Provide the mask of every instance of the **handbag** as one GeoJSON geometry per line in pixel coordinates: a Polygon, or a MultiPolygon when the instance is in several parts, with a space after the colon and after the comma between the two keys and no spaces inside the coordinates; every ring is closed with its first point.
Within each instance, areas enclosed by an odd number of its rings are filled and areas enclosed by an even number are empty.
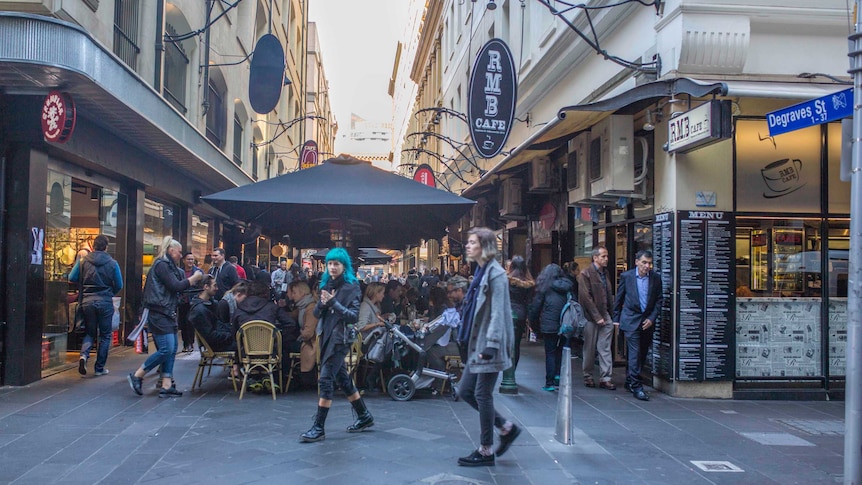
{"type": "Polygon", "coordinates": [[[132,330],[126,338],[132,344],[137,341],[139,337],[143,331],[148,319],[149,309],[144,307],[139,322],[132,330]]]}
{"type": "Polygon", "coordinates": [[[374,343],[366,355],[366,359],[371,362],[378,363],[384,363],[392,353],[393,349],[393,343],[389,332],[384,332],[374,343]]]}

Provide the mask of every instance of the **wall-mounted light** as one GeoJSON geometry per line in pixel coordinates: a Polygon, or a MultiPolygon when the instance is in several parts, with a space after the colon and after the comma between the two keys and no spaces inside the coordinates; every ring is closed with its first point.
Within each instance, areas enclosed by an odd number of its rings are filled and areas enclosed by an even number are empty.
{"type": "Polygon", "coordinates": [[[655,130],[655,126],[651,110],[647,110],[645,113],[645,121],[642,127],[643,130],[650,132],[655,130]]]}
{"type": "Polygon", "coordinates": [[[495,10],[497,7],[495,0],[488,0],[487,9],[490,10],[495,10]]]}

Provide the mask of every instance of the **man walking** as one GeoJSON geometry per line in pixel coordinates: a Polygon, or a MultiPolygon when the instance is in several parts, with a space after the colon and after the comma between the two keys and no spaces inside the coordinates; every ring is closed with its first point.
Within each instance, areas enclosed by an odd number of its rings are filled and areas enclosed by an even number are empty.
{"type": "Polygon", "coordinates": [[[68,280],[81,283],[80,287],[83,294],[82,305],[86,326],[86,333],[81,347],[78,370],[81,375],[87,375],[87,362],[94,342],[98,335],[99,342],[96,361],[94,369],[97,376],[108,374],[108,370],[105,366],[111,344],[112,331],[113,297],[123,289],[122,275],[118,263],[106,252],[108,241],[105,235],[97,235],[93,244],[94,251],[79,259],[70,273],[68,280]]]}
{"type": "Polygon", "coordinates": [[[636,268],[622,273],[620,283],[614,303],[614,321],[620,323],[620,329],[624,334],[627,346],[627,374],[625,386],[638,400],[649,401],[649,396],[644,392],[640,377],[641,370],[651,343],[655,323],[662,305],[662,284],[660,276],[652,270],[653,260],[651,251],[646,250],[636,253],[636,268]]]}
{"type": "Polygon", "coordinates": [[[239,282],[239,277],[237,273],[236,267],[225,259],[225,251],[221,248],[214,248],[211,255],[212,265],[208,273],[215,278],[217,289],[215,300],[217,301],[222,299],[225,292],[231,289],[235,284],[239,282]]]}
{"type": "Polygon", "coordinates": [[[583,365],[584,382],[586,387],[596,387],[593,375],[596,353],[598,353],[600,372],[600,380],[599,387],[609,390],[615,390],[616,386],[612,382],[612,367],[611,344],[613,333],[613,323],[611,316],[613,297],[607,272],[608,258],[608,250],[603,247],[595,247],[592,252],[592,263],[578,275],[578,287],[579,301],[585,312],[588,321],[584,330],[583,365]]]}

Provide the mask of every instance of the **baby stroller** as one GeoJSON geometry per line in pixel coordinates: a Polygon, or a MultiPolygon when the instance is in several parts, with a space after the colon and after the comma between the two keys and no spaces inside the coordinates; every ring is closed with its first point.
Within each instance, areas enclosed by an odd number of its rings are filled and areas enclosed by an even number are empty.
{"type": "Polygon", "coordinates": [[[441,317],[426,324],[419,330],[414,332],[406,327],[400,328],[392,322],[385,322],[386,330],[392,339],[393,345],[392,358],[399,361],[411,352],[415,352],[417,356],[415,368],[409,369],[407,373],[393,375],[389,380],[386,387],[388,393],[393,400],[400,401],[409,401],[415,394],[416,390],[430,388],[436,379],[442,379],[447,381],[452,392],[453,399],[457,400],[457,396],[454,391],[453,381],[457,376],[443,371],[424,367],[427,363],[426,350],[430,349],[450,328],[444,324],[441,317]]]}

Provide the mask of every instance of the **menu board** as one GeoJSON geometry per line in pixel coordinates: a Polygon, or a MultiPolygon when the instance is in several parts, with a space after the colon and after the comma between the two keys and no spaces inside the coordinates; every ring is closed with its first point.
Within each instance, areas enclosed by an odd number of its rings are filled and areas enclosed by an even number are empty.
{"type": "Polygon", "coordinates": [[[656,214],[653,226],[653,254],[654,270],[661,276],[663,293],[663,302],[658,319],[655,325],[651,364],[653,374],[668,379],[673,378],[673,307],[674,231],[674,213],[669,213],[656,214]]]}
{"type": "Polygon", "coordinates": [[[678,211],[679,246],[677,259],[678,269],[678,310],[676,322],[677,344],[676,379],[691,381],[733,380],[735,359],[732,342],[735,322],[735,269],[733,256],[735,230],[731,213],[711,211],[678,211]]]}

